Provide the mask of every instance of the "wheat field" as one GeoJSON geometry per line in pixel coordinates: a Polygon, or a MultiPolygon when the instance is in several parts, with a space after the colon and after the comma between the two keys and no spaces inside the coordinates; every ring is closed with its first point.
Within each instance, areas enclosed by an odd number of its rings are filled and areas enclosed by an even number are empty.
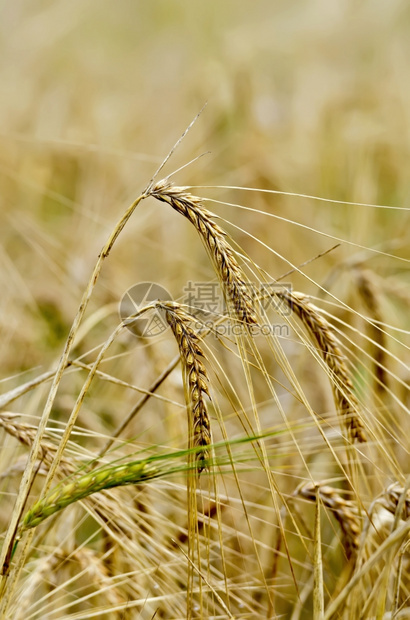
{"type": "Polygon", "coordinates": [[[1,620],[288,618],[292,620],[396,620],[410,617],[410,378],[409,87],[410,11],[406,0],[235,2],[158,0],[142,2],[16,0],[0,3],[0,280],[0,360],[1,620]]]}

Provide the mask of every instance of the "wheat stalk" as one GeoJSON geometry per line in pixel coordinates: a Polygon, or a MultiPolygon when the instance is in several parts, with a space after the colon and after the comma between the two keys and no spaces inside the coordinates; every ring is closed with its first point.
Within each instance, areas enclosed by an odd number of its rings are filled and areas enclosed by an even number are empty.
{"type": "Polygon", "coordinates": [[[310,302],[308,297],[302,293],[283,290],[275,293],[281,300],[285,301],[291,310],[299,317],[313,340],[317,345],[330,372],[332,386],[336,407],[353,440],[365,443],[366,437],[363,424],[358,414],[359,404],[354,394],[352,382],[350,378],[346,359],[332,330],[330,325],[317,308],[310,302]]]}
{"type": "Polygon", "coordinates": [[[257,324],[257,319],[253,303],[252,297],[249,293],[249,283],[242,269],[236,259],[232,249],[227,241],[225,232],[214,220],[215,215],[204,207],[200,199],[187,192],[187,188],[174,186],[171,182],[166,179],[156,183],[150,192],[150,195],[163,202],[167,203],[179,213],[185,216],[194,226],[198,232],[213,262],[225,296],[226,300],[231,302],[233,309],[238,320],[247,325],[257,324]]]}
{"type": "Polygon", "coordinates": [[[196,455],[197,467],[199,473],[206,468],[209,457],[209,447],[211,443],[211,429],[205,396],[210,397],[208,385],[208,376],[201,358],[205,358],[198,336],[190,325],[192,318],[178,303],[169,303],[160,305],[165,311],[166,319],[172,330],[178,344],[181,358],[186,376],[186,382],[188,389],[189,400],[188,404],[192,409],[192,430],[193,446],[199,449],[196,455]]]}
{"type": "Polygon", "coordinates": [[[337,490],[329,486],[310,482],[298,488],[296,494],[301,496],[310,501],[316,502],[316,491],[319,495],[319,497],[324,506],[330,509],[341,527],[343,538],[342,542],[346,553],[347,558],[355,557],[359,548],[361,528],[357,507],[352,501],[346,500],[341,497],[337,490]]]}

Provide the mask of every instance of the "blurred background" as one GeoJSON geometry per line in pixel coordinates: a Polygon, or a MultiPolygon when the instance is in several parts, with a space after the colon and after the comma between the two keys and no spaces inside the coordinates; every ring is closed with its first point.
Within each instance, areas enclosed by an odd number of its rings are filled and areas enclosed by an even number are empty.
{"type": "MultiPolygon", "coordinates": [[[[4,375],[52,360],[56,342],[66,334],[99,249],[126,205],[143,189],[161,160],[206,101],[208,106],[163,173],[167,174],[205,151],[211,152],[174,178],[180,184],[248,186],[317,195],[332,199],[404,206],[410,204],[409,157],[410,119],[410,5],[404,0],[341,1],[257,0],[251,3],[160,0],[149,2],[95,0],[45,1],[3,0],[0,4],[0,276],[2,293],[0,297],[1,360],[4,375]]],[[[152,279],[168,286],[176,297],[185,280],[212,273],[203,264],[203,251],[192,230],[168,209],[152,203],[135,214],[105,270],[94,304],[114,302],[135,282],[152,279]]],[[[340,206],[299,199],[203,189],[203,195],[270,211],[347,240],[409,258],[406,212],[340,206]]],[[[214,209],[253,234],[297,265],[332,245],[333,241],[288,224],[226,207],[214,209]]],[[[341,249],[335,256],[318,262],[318,277],[324,277],[332,263],[350,256],[353,248],[341,249]]],[[[261,249],[237,231],[235,238],[257,262],[261,249]]],[[[263,266],[277,277],[288,267],[270,254],[263,266]]],[[[384,260],[384,269],[402,271],[406,263],[384,260]]]]}
{"type": "MultiPolygon", "coordinates": [[[[149,3],[124,0],[114,3],[104,0],[40,1],[3,0],[0,4],[0,262],[1,294],[0,298],[1,360],[5,374],[44,362],[59,338],[65,335],[96,256],[111,227],[126,206],[145,185],[164,156],[206,101],[208,106],[163,173],[169,173],[204,151],[211,153],[175,177],[180,184],[248,186],[317,195],[334,199],[404,206],[410,203],[409,158],[410,118],[409,58],[410,54],[410,5],[404,0],[341,1],[314,0],[235,2],[157,0],[149,3]]],[[[168,210],[154,204],[135,214],[105,271],[99,303],[118,299],[128,286],[141,280],[161,281],[161,272],[175,296],[187,275],[187,254],[180,250],[186,242],[191,265],[200,262],[203,250],[185,225],[168,210]]],[[[372,246],[389,241],[397,255],[407,254],[407,213],[320,204],[306,200],[241,194],[242,204],[274,212],[351,241],[372,246]]],[[[246,228],[297,264],[332,244],[297,227],[226,209],[220,213],[246,228]]],[[[256,260],[260,249],[237,234],[237,239],[256,260]]],[[[278,275],[286,269],[271,257],[264,267],[278,275]]],[[[232,194],[214,190],[211,197],[234,202],[232,194]]],[[[330,267],[324,259],[324,273],[330,267]]]]}

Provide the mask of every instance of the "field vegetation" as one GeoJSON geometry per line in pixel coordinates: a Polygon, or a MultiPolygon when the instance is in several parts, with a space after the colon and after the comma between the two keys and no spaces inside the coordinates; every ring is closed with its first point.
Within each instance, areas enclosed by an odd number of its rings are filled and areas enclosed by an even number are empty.
{"type": "Polygon", "coordinates": [[[406,0],[234,2],[62,0],[0,2],[0,364],[1,620],[288,618],[292,620],[397,620],[410,617],[410,417],[410,217],[410,8],[406,0]],[[160,285],[169,295],[138,297],[133,287],[142,283],[160,285]]]}

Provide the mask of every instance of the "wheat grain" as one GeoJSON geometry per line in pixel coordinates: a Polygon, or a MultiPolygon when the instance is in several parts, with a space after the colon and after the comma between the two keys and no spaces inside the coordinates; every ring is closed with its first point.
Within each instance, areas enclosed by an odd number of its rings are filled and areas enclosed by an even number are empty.
{"type": "Polygon", "coordinates": [[[158,182],[152,189],[150,195],[163,202],[167,203],[179,213],[183,215],[194,225],[211,257],[221,284],[226,300],[231,303],[237,319],[247,325],[257,324],[257,319],[250,290],[249,283],[242,269],[238,263],[231,248],[226,239],[226,232],[214,222],[215,215],[206,209],[199,198],[188,193],[185,187],[176,187],[166,179],[158,182]]]}
{"type": "Polygon", "coordinates": [[[336,406],[352,439],[361,442],[367,441],[363,423],[359,416],[359,404],[354,394],[352,382],[349,375],[346,359],[332,330],[330,325],[317,308],[309,302],[308,297],[301,293],[284,290],[276,292],[277,296],[286,303],[289,307],[299,318],[306,328],[309,334],[318,347],[331,375],[331,380],[336,406]]]}
{"type": "Polygon", "coordinates": [[[201,347],[199,338],[190,325],[192,317],[184,311],[180,305],[175,303],[161,304],[165,312],[167,321],[170,326],[177,341],[182,362],[184,367],[189,395],[189,405],[192,409],[192,435],[194,447],[200,448],[196,456],[198,472],[206,468],[209,457],[209,447],[211,443],[211,429],[205,396],[210,397],[208,385],[208,376],[201,358],[206,358],[201,347]]]}
{"type": "Polygon", "coordinates": [[[311,501],[316,502],[316,490],[318,491],[320,499],[324,506],[330,509],[333,513],[341,528],[343,536],[343,545],[347,557],[350,558],[355,556],[359,547],[361,528],[357,507],[352,501],[346,500],[341,497],[337,490],[329,486],[310,482],[298,488],[296,492],[299,495],[311,501]]]}

